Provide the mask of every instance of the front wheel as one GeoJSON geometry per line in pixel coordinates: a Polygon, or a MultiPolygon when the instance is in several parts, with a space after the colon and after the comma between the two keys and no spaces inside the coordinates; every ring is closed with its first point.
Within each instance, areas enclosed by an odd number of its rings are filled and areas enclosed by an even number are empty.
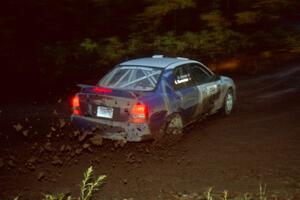
{"type": "Polygon", "coordinates": [[[234,106],[234,97],[233,90],[230,88],[227,92],[224,99],[223,111],[225,115],[228,115],[232,113],[234,106]]]}

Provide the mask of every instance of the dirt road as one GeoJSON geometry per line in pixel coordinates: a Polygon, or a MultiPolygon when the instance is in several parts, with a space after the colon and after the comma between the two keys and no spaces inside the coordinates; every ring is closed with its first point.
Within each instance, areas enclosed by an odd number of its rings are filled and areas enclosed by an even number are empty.
{"type": "Polygon", "coordinates": [[[120,199],[132,197],[136,199],[164,199],[170,197],[170,192],[202,192],[211,186],[217,191],[229,190],[240,193],[257,191],[259,183],[266,183],[268,192],[295,195],[300,195],[300,66],[291,66],[275,71],[268,75],[252,76],[237,79],[238,101],[235,112],[230,117],[224,117],[217,115],[211,117],[186,129],[184,137],[173,146],[162,148],[155,147],[151,142],[141,143],[130,143],[122,147],[116,147],[111,141],[103,141],[102,146],[95,146],[89,142],[88,136],[84,138],[69,130],[67,121],[62,119],[67,116],[67,105],[61,102],[56,105],[7,105],[1,109],[0,185],[0,199],[11,199],[15,196],[21,195],[21,199],[42,199],[42,193],[69,193],[75,196],[79,194],[79,186],[83,173],[87,167],[93,164],[97,175],[104,174],[108,176],[105,185],[95,194],[96,199],[120,199]]]}

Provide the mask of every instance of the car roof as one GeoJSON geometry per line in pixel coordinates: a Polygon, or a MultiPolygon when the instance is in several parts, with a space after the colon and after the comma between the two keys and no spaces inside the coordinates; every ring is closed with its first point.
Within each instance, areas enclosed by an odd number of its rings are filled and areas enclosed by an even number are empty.
{"type": "Polygon", "coordinates": [[[177,64],[185,63],[188,61],[193,61],[186,58],[182,58],[180,57],[174,58],[158,56],[155,56],[151,57],[144,58],[129,60],[121,63],[118,65],[128,65],[145,66],[161,68],[165,68],[171,65],[176,63],[177,64]]]}

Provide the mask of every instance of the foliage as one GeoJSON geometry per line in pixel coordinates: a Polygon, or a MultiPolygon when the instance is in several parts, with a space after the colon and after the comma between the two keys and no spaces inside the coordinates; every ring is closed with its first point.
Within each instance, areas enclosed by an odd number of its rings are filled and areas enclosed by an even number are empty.
{"type": "Polygon", "coordinates": [[[98,190],[98,188],[103,182],[106,178],[106,176],[105,175],[99,176],[94,182],[92,177],[93,175],[93,170],[92,166],[88,168],[88,169],[84,174],[84,178],[82,182],[80,196],[80,200],[87,200],[91,199],[92,195],[93,192],[97,190],[98,190]]]}
{"type": "Polygon", "coordinates": [[[205,14],[201,15],[200,18],[204,21],[205,21],[208,27],[211,27],[216,29],[230,25],[229,21],[224,18],[219,11],[212,11],[212,12],[205,14]]]}
{"type": "Polygon", "coordinates": [[[290,199],[290,197],[286,196],[280,196],[273,194],[269,194],[268,196],[266,189],[266,185],[259,184],[259,189],[258,193],[246,193],[242,194],[234,193],[236,194],[228,192],[230,191],[224,190],[223,192],[219,192],[213,191],[213,187],[209,187],[203,194],[194,193],[188,194],[190,193],[184,193],[172,194],[173,198],[171,199],[180,200],[192,200],[196,199],[207,200],[254,200],[283,199],[290,199]]]}
{"type": "Polygon", "coordinates": [[[45,193],[44,198],[43,200],[71,200],[71,197],[70,196],[66,197],[65,196],[64,194],[60,194],[54,195],[46,194],[45,193]]]}
{"type": "Polygon", "coordinates": [[[240,12],[235,14],[236,18],[236,22],[241,25],[248,24],[253,24],[257,23],[257,22],[260,18],[260,14],[258,12],[250,11],[243,11],[245,12],[240,12]]]}
{"type": "Polygon", "coordinates": [[[147,7],[142,15],[146,17],[147,18],[160,18],[170,12],[175,11],[180,9],[184,9],[188,8],[195,7],[195,2],[192,0],[175,0],[171,1],[167,0],[151,0],[148,2],[151,2],[151,5],[147,7]]]}
{"type": "Polygon", "coordinates": [[[98,49],[98,44],[94,41],[90,40],[92,39],[87,38],[79,45],[86,51],[91,52],[97,49],[98,49]]]}
{"type": "Polygon", "coordinates": [[[105,174],[98,177],[94,180],[93,177],[93,169],[91,165],[84,174],[84,179],[83,177],[82,183],[80,187],[80,197],[78,198],[74,198],[61,193],[56,195],[50,194],[45,194],[43,200],[70,200],[74,199],[83,200],[90,200],[92,197],[93,192],[97,191],[99,188],[99,186],[103,184],[103,182],[106,178],[105,174]]]}
{"type": "Polygon", "coordinates": [[[299,1],[274,0],[238,0],[228,1],[215,0],[211,1],[197,0],[127,0],[125,5],[124,0],[90,0],[30,1],[26,2],[11,0],[2,5],[8,10],[0,21],[0,35],[2,47],[0,53],[4,66],[9,65],[10,75],[21,82],[26,82],[28,87],[46,86],[50,88],[59,88],[63,90],[67,87],[73,86],[80,80],[88,79],[92,77],[98,78],[114,65],[129,58],[147,56],[156,53],[160,53],[170,56],[181,56],[205,59],[209,61],[213,61],[239,54],[245,55],[282,49],[295,53],[299,52],[299,25],[286,23],[290,18],[297,17],[292,13],[297,13],[300,3],[299,1]],[[100,75],[94,77],[95,73],[100,75]],[[59,87],[64,84],[66,87],[59,87]]]}

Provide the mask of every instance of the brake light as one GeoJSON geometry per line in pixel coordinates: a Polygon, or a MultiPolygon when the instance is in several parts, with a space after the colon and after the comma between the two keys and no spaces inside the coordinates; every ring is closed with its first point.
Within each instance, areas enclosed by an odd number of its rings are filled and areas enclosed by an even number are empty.
{"type": "Polygon", "coordinates": [[[79,115],[80,113],[80,101],[78,96],[76,94],[72,100],[72,104],[73,114],[75,115],[79,115]]]}
{"type": "Polygon", "coordinates": [[[131,122],[138,123],[142,123],[146,122],[146,121],[148,117],[148,107],[144,104],[138,103],[134,105],[131,110],[131,122]]]}
{"type": "Polygon", "coordinates": [[[111,89],[105,88],[96,87],[92,89],[94,90],[92,91],[97,92],[106,93],[110,93],[113,91],[111,89]]]}

